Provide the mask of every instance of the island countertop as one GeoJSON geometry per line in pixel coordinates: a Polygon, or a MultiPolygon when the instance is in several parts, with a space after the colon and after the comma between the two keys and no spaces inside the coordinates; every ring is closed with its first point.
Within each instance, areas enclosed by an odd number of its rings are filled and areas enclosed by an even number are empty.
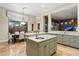
{"type": "Polygon", "coordinates": [[[50,35],[46,34],[48,35],[40,35],[37,37],[43,37],[45,39],[36,39],[36,36],[33,36],[26,38],[29,39],[38,43],[44,41],[54,38],[56,38],[56,36],[54,35],[50,35]]]}
{"type": "MultiPolygon", "coordinates": [[[[26,36],[30,36],[35,35],[37,34],[34,32],[32,33],[25,33],[26,36]]],[[[44,32],[39,32],[38,35],[41,34],[47,34],[44,32]]]]}

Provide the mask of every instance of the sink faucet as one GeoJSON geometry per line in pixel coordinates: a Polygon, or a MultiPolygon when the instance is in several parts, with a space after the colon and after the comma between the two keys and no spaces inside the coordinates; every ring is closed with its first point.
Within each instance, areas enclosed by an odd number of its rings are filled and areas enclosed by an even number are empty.
{"type": "Polygon", "coordinates": [[[39,30],[38,32],[38,30],[34,32],[36,32],[36,39],[38,36],[39,30]]]}

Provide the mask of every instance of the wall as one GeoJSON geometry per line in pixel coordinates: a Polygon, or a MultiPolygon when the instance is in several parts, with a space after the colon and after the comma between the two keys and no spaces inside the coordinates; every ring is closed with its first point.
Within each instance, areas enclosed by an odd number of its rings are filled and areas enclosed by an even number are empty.
{"type": "Polygon", "coordinates": [[[37,24],[40,23],[40,31],[43,32],[44,30],[44,20],[43,16],[39,15],[41,16],[36,16],[36,31],[37,29],[37,24]]]}
{"type": "Polygon", "coordinates": [[[8,20],[6,16],[6,9],[2,8],[0,8],[0,42],[8,41],[8,20]]]}
{"type": "Polygon", "coordinates": [[[33,31],[37,30],[36,29],[36,18],[33,16],[29,16],[28,23],[28,31],[31,32],[32,30],[32,24],[34,24],[33,30],[34,29],[33,31]]]}
{"type": "Polygon", "coordinates": [[[44,16],[48,16],[48,31],[51,31],[51,27],[50,29],[51,25],[51,15],[49,14],[45,15],[42,15],[36,16],[36,23],[40,23],[40,31],[43,32],[45,31],[45,25],[44,27],[45,23],[44,25],[45,20],[44,22],[44,16]]]}

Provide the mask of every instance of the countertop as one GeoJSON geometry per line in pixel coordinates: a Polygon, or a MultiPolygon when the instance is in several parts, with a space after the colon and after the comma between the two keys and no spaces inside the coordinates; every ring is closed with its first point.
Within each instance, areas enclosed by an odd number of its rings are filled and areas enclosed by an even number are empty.
{"type": "Polygon", "coordinates": [[[48,32],[48,34],[64,34],[64,31],[50,31],[52,32],[48,32]]]}
{"type": "Polygon", "coordinates": [[[50,35],[46,34],[48,35],[40,35],[37,37],[43,37],[45,39],[36,39],[36,37],[34,36],[28,37],[28,39],[32,40],[38,43],[44,41],[57,37],[54,35],[50,35]]]}
{"type": "Polygon", "coordinates": [[[62,35],[60,34],[64,35],[68,35],[79,36],[79,32],[74,32],[68,31],[64,32],[66,31],[50,31],[52,32],[48,32],[48,34],[58,34],[62,35]]]}
{"type": "MultiPolygon", "coordinates": [[[[36,35],[36,33],[34,32],[32,33],[27,33],[24,35],[36,35]]],[[[45,32],[40,32],[37,34],[45,34],[45,32]]]]}
{"type": "Polygon", "coordinates": [[[66,35],[70,35],[75,36],[79,36],[79,34],[63,34],[66,35]]]}

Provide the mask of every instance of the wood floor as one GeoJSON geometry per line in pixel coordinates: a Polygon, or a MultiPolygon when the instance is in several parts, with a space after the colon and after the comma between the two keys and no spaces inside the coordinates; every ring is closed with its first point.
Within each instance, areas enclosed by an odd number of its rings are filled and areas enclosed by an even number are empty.
{"type": "MultiPolygon", "coordinates": [[[[26,53],[26,42],[20,42],[22,43],[10,44],[10,45],[6,43],[2,44],[1,42],[0,46],[0,56],[27,56],[26,53]]],[[[72,48],[70,47],[58,44],[57,47],[57,52],[53,55],[56,56],[79,56],[79,49],[72,48]]]]}
{"type": "Polygon", "coordinates": [[[57,47],[57,54],[56,52],[55,56],[79,56],[79,49],[77,49],[70,47],[58,44],[57,47]]]}

